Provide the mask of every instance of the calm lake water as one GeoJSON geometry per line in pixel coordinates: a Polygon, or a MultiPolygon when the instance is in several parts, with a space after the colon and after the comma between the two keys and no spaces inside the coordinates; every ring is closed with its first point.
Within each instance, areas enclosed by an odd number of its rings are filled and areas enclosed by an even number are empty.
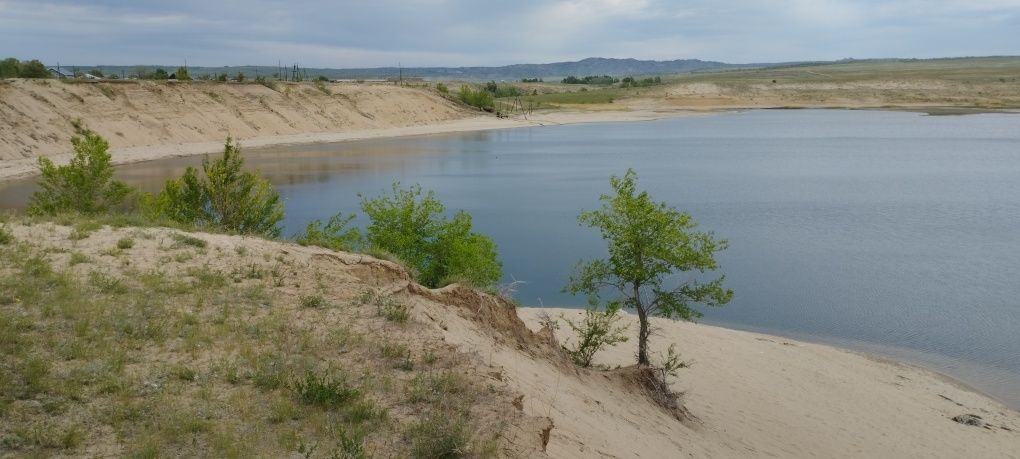
{"type": "MultiPolygon", "coordinates": [[[[1000,114],[940,117],[894,112],[803,110],[748,112],[650,122],[572,125],[246,150],[247,161],[272,180],[286,200],[285,235],[292,235],[313,219],[358,210],[358,193],[376,194],[397,180],[435,190],[449,209],[465,209],[474,216],[476,228],[497,242],[507,280],[521,280],[517,296],[526,305],[579,306],[585,301],[559,292],[576,260],[603,255],[605,248],[597,232],[576,225],[578,211],[597,207],[599,194],[608,191],[608,177],[635,168],[641,189],[688,212],[706,229],[731,242],[719,259],[736,297],[724,308],[705,310],[704,322],[831,343],[917,363],[955,377],[1020,409],[1020,116],[1000,114]]],[[[120,177],[147,190],[157,190],[166,177],[201,159],[184,158],[121,167],[120,177]]],[[[24,180],[0,188],[0,205],[19,208],[34,185],[24,180]]]]}

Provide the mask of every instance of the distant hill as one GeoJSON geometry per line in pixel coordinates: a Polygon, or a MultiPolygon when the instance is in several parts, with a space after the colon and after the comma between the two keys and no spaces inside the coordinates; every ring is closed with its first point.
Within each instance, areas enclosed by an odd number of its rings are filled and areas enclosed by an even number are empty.
{"type": "MultiPolygon", "coordinates": [[[[538,64],[518,64],[494,67],[409,67],[401,69],[396,67],[336,69],[324,68],[301,68],[301,73],[311,78],[322,76],[333,79],[341,78],[364,79],[397,77],[402,73],[404,77],[417,77],[432,79],[497,80],[518,80],[524,78],[560,78],[571,75],[581,76],[590,75],[634,76],[641,75],[661,75],[719,70],[768,67],[773,64],[732,64],[694,59],[680,59],[667,61],[603,58],[588,58],[579,61],[538,64]]],[[[232,77],[241,71],[250,79],[257,74],[271,77],[279,72],[276,66],[191,67],[188,72],[194,77],[209,74],[227,73],[232,77]]],[[[78,66],[82,71],[98,67],[106,74],[133,75],[140,70],[151,71],[161,67],[171,74],[177,66],[78,66]]],[[[285,66],[284,71],[289,73],[291,68],[285,66]]]]}

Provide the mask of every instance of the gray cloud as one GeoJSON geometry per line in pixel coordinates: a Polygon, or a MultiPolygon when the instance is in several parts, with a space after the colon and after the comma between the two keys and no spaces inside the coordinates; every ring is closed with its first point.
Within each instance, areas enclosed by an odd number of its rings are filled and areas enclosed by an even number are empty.
{"type": "Polygon", "coordinates": [[[742,62],[879,57],[924,57],[1005,54],[1020,54],[1020,0],[784,0],[676,1],[654,0],[521,1],[511,2],[453,0],[299,1],[117,1],[0,0],[0,55],[79,64],[174,64],[185,60],[196,65],[270,64],[279,60],[319,67],[389,66],[400,62],[407,66],[498,65],[513,63],[570,60],[593,56],[656,59],[695,58],[742,62]]]}

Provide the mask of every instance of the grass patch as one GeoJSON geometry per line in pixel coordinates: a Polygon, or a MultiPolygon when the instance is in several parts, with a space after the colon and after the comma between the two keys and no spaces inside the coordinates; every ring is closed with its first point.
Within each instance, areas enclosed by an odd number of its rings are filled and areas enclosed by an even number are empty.
{"type": "Polygon", "coordinates": [[[173,247],[178,248],[188,246],[199,248],[203,248],[207,247],[207,242],[202,239],[185,234],[178,233],[174,233],[172,237],[175,243],[173,247]]]}
{"type": "Polygon", "coordinates": [[[122,238],[117,241],[116,247],[121,250],[125,250],[130,249],[134,246],[134,240],[131,238],[122,238]]]}
{"type": "Polygon", "coordinates": [[[335,409],[343,407],[347,404],[362,397],[360,390],[351,386],[343,374],[334,376],[329,374],[317,375],[309,370],[303,380],[296,381],[293,385],[293,390],[297,397],[303,404],[318,406],[328,409],[335,409]]]}
{"type": "Polygon", "coordinates": [[[463,395],[467,392],[468,384],[462,375],[449,371],[433,372],[419,374],[410,382],[408,392],[408,401],[412,403],[437,403],[463,395]]]}
{"type": "Polygon", "coordinates": [[[381,297],[376,300],[376,302],[378,315],[389,321],[402,324],[407,322],[410,317],[410,312],[408,307],[404,304],[389,298],[381,297]]]}
{"type": "Polygon", "coordinates": [[[88,263],[92,260],[88,256],[83,253],[79,252],[73,252],[70,256],[69,265],[73,266],[79,264],[88,263]]]}
{"type": "Polygon", "coordinates": [[[324,297],[315,293],[314,295],[303,295],[299,297],[300,305],[304,308],[325,308],[328,304],[324,297]]]}
{"type": "Polygon", "coordinates": [[[469,456],[471,434],[464,416],[447,413],[430,413],[409,429],[407,435],[412,447],[411,455],[415,458],[460,458],[469,456]]]}
{"type": "Polygon", "coordinates": [[[128,292],[128,289],[121,279],[115,277],[100,271],[92,271],[89,275],[89,280],[90,284],[97,288],[101,293],[108,294],[123,294],[128,292]]]}

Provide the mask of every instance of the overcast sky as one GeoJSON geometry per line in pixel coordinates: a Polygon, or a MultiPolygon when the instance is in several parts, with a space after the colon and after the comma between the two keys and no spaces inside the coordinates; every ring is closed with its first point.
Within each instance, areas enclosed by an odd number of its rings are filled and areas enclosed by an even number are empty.
{"type": "Polygon", "coordinates": [[[889,57],[928,57],[1020,54],[1020,0],[594,0],[560,1],[375,0],[355,1],[104,0],[88,1],[0,0],[0,57],[39,58],[48,64],[111,65],[155,64],[226,65],[297,63],[305,66],[342,68],[388,66],[462,66],[552,62],[594,57],[657,59],[697,58],[737,63],[889,57]]]}

